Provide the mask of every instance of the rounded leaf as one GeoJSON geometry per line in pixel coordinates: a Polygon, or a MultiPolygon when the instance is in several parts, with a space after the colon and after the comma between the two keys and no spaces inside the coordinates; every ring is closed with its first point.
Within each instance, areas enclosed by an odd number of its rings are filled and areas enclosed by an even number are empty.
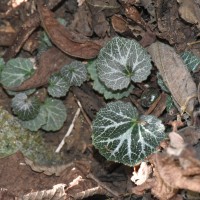
{"type": "Polygon", "coordinates": [[[118,91],[120,90],[115,91],[108,88],[104,85],[102,81],[100,81],[98,76],[96,66],[96,62],[94,61],[93,60],[91,64],[90,62],[87,66],[88,71],[92,80],[94,81],[93,84],[93,89],[97,91],[101,94],[103,94],[105,99],[120,99],[124,97],[128,97],[132,91],[134,87],[131,83],[128,87],[122,90],[118,91]]]}
{"type": "Polygon", "coordinates": [[[38,131],[42,126],[42,125],[46,124],[47,119],[46,118],[46,112],[44,108],[42,107],[44,106],[41,106],[38,114],[34,119],[26,121],[22,121],[22,119],[20,122],[24,128],[26,128],[32,131],[38,131]]]}
{"type": "Polygon", "coordinates": [[[105,85],[113,90],[120,90],[124,88],[127,88],[131,81],[137,82],[141,82],[147,79],[148,76],[152,67],[151,62],[150,56],[148,55],[146,51],[137,41],[124,38],[120,37],[116,37],[109,41],[104,48],[102,48],[97,59],[97,69],[100,80],[103,81],[105,85]]]}
{"type": "Polygon", "coordinates": [[[6,63],[6,67],[4,68],[3,68],[1,76],[1,82],[4,86],[9,87],[16,87],[18,86],[24,81],[32,76],[34,72],[34,66],[32,62],[28,59],[24,58],[14,58],[16,59],[11,59],[6,63]]]}
{"type": "Polygon", "coordinates": [[[92,137],[94,145],[106,159],[113,161],[119,162],[124,164],[132,166],[136,164],[155,151],[160,142],[165,138],[164,130],[164,126],[159,119],[153,116],[143,116],[139,117],[136,108],[129,103],[124,103],[119,101],[107,104],[107,106],[98,112],[96,118],[93,123],[93,133],[92,137]]]}
{"type": "Polygon", "coordinates": [[[42,126],[42,129],[46,131],[56,131],[60,129],[63,126],[64,122],[65,121],[67,116],[66,109],[65,105],[63,104],[61,100],[54,99],[52,98],[47,98],[43,106],[42,106],[44,109],[46,113],[46,124],[42,126]]]}
{"type": "Polygon", "coordinates": [[[66,65],[61,69],[61,73],[66,79],[70,81],[70,85],[73,86],[81,86],[81,85],[85,80],[86,82],[87,76],[87,71],[85,66],[82,62],[78,61],[73,61],[71,64],[67,65],[66,65]]]}
{"type": "Polygon", "coordinates": [[[69,89],[70,85],[69,81],[64,78],[64,77],[59,74],[54,74],[50,77],[49,82],[48,90],[47,88],[49,94],[54,97],[60,97],[65,96],[67,92],[69,89]]]}
{"type": "Polygon", "coordinates": [[[38,115],[40,106],[40,104],[39,100],[35,97],[30,97],[30,98],[24,93],[18,93],[12,100],[12,106],[14,114],[15,114],[20,118],[18,119],[25,120],[30,120],[34,118],[38,115]]]}

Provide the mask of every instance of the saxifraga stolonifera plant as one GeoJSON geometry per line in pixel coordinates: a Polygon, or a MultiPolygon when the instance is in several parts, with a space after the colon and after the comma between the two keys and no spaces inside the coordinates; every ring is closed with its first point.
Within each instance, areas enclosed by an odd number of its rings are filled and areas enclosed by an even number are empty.
{"type": "MultiPolygon", "coordinates": [[[[32,131],[36,131],[40,129],[47,131],[55,131],[60,129],[67,117],[66,107],[59,98],[65,96],[71,86],[80,86],[83,82],[87,80],[88,74],[93,81],[93,89],[103,95],[105,99],[114,99],[118,100],[124,97],[129,96],[134,87],[134,82],[141,82],[147,79],[150,74],[152,66],[150,57],[142,46],[134,40],[118,37],[113,37],[101,50],[96,60],[88,61],[87,66],[79,61],[75,61],[68,65],[63,66],[61,70],[50,77],[47,90],[49,95],[43,103],[33,94],[38,90],[33,89],[22,92],[16,92],[6,91],[11,95],[13,95],[12,104],[13,113],[18,117],[22,125],[32,131]]],[[[161,121],[154,116],[150,115],[144,115],[140,116],[136,108],[130,103],[125,103],[121,101],[116,101],[107,104],[105,108],[100,109],[92,125],[92,140],[94,145],[106,159],[132,166],[139,162],[156,150],[156,148],[159,144],[166,136],[164,132],[165,128],[161,121]]],[[[33,75],[35,71],[34,64],[30,59],[22,58],[16,58],[10,60],[6,63],[0,58],[1,84],[6,88],[17,87],[33,75]]]]}

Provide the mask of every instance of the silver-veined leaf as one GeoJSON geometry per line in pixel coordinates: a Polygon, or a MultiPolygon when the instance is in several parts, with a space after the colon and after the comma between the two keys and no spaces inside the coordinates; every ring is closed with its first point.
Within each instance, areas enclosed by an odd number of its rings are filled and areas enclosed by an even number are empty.
{"type": "Polygon", "coordinates": [[[131,81],[136,82],[141,82],[147,79],[148,76],[152,67],[151,62],[150,56],[148,55],[146,51],[137,41],[124,38],[120,37],[116,37],[109,41],[106,46],[101,49],[97,59],[97,69],[100,80],[109,88],[113,90],[121,90],[128,87],[131,81]]]}
{"type": "Polygon", "coordinates": [[[17,115],[19,119],[24,120],[30,120],[34,118],[38,115],[40,106],[40,104],[39,100],[35,97],[29,97],[24,93],[20,93],[16,95],[15,96],[12,100],[12,107],[14,114],[16,114],[17,115]]]}
{"type": "Polygon", "coordinates": [[[44,105],[42,106],[44,109],[46,113],[46,124],[42,126],[42,129],[46,131],[55,131],[60,129],[63,125],[65,120],[66,120],[67,114],[65,105],[63,104],[61,100],[59,100],[51,98],[47,98],[45,101],[44,105]]]}
{"type": "Polygon", "coordinates": [[[50,77],[49,81],[48,92],[51,96],[56,97],[60,97],[65,96],[67,92],[69,89],[70,85],[69,81],[59,74],[54,74],[50,77]]]}
{"type": "Polygon", "coordinates": [[[87,65],[87,68],[91,78],[94,82],[93,83],[93,89],[97,91],[101,94],[103,94],[105,99],[120,99],[124,97],[128,97],[132,91],[134,87],[131,83],[128,87],[128,88],[123,89],[125,90],[115,91],[108,88],[99,80],[96,67],[96,63],[97,62],[93,61],[87,65]]]}
{"type": "Polygon", "coordinates": [[[193,71],[193,72],[198,69],[200,62],[200,58],[193,54],[192,52],[186,51],[187,52],[183,52],[181,55],[181,57],[186,65],[189,71],[193,71]]]}
{"type": "Polygon", "coordinates": [[[70,85],[73,86],[80,86],[85,80],[86,82],[87,76],[87,71],[85,66],[82,62],[78,61],[74,61],[68,65],[66,65],[61,69],[61,73],[66,79],[70,81],[70,85]]]}
{"type": "Polygon", "coordinates": [[[160,142],[165,138],[164,130],[164,126],[159,119],[155,117],[150,115],[144,116],[139,117],[137,110],[129,103],[124,103],[119,101],[117,102],[108,103],[106,107],[101,109],[97,114],[96,118],[93,123],[93,133],[92,137],[94,145],[105,158],[109,160],[122,163],[128,165],[132,166],[136,164],[155,151],[160,142]]]}
{"type": "Polygon", "coordinates": [[[20,120],[20,122],[24,128],[26,128],[32,131],[38,131],[42,126],[42,125],[46,124],[47,119],[46,118],[46,112],[43,106],[41,106],[38,114],[35,118],[31,120],[25,121],[20,120]]]}
{"type": "Polygon", "coordinates": [[[6,87],[16,87],[18,86],[24,81],[32,76],[34,72],[34,66],[32,62],[28,59],[24,58],[14,58],[16,59],[11,59],[6,63],[6,67],[3,68],[1,75],[1,83],[6,87]]]}

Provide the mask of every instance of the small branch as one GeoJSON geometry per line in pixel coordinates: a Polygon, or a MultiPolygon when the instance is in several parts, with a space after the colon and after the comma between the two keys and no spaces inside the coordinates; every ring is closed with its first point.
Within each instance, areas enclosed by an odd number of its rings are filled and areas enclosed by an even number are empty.
{"type": "Polygon", "coordinates": [[[71,124],[67,132],[57,148],[55,152],[55,153],[59,153],[61,149],[65,143],[65,139],[69,136],[73,129],[74,125],[75,122],[80,113],[81,109],[79,108],[78,108],[75,114],[71,124]]]}
{"type": "Polygon", "coordinates": [[[116,191],[111,190],[111,189],[102,182],[95,177],[92,173],[89,173],[87,176],[87,178],[93,179],[97,184],[111,194],[115,197],[119,197],[120,196],[118,192],[116,191]]]}
{"type": "Polygon", "coordinates": [[[76,97],[77,96],[75,96],[77,103],[79,107],[80,108],[83,115],[90,127],[91,129],[92,125],[92,122],[91,121],[85,112],[80,102],[76,97]]]}

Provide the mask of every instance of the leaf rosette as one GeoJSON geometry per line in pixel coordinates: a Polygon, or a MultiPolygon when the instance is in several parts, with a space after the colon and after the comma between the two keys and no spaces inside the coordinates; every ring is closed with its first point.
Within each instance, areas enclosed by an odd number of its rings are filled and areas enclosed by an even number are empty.
{"type": "Polygon", "coordinates": [[[123,163],[123,164],[132,166],[136,164],[141,161],[156,150],[156,148],[159,144],[166,136],[164,132],[164,126],[159,119],[155,117],[150,115],[144,116],[139,116],[137,110],[129,103],[124,103],[119,101],[107,104],[107,106],[99,111],[96,118],[93,123],[93,133],[92,137],[94,145],[105,158],[112,161],[123,163]]]}
{"type": "Polygon", "coordinates": [[[127,39],[120,37],[116,37],[109,41],[106,46],[101,49],[99,55],[97,59],[97,69],[100,80],[109,88],[113,90],[121,90],[128,87],[131,81],[136,82],[141,82],[147,79],[150,73],[152,67],[151,62],[150,55],[146,51],[139,43],[134,40],[127,39]]]}

